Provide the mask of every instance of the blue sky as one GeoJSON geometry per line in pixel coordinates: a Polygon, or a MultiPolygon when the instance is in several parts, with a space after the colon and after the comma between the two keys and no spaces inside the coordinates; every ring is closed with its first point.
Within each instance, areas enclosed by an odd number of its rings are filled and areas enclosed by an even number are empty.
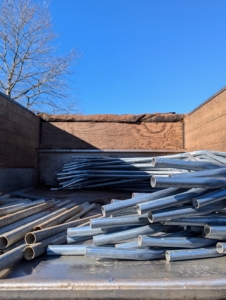
{"type": "Polygon", "coordinates": [[[52,0],[50,8],[56,30],[60,35],[60,51],[65,52],[76,46],[84,54],[75,69],[75,73],[72,79],[76,83],[75,88],[79,98],[80,111],[85,114],[108,113],[116,114],[133,113],[171,112],[184,113],[189,112],[220,89],[226,85],[226,0],[97,0],[52,0]]]}

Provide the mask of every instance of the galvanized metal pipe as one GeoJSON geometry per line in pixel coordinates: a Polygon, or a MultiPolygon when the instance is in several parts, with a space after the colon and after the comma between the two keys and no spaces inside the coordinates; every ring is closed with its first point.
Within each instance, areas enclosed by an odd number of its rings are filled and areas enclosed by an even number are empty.
{"type": "Polygon", "coordinates": [[[198,259],[223,256],[221,255],[223,254],[218,253],[215,247],[204,247],[206,248],[201,248],[189,250],[167,250],[165,254],[165,257],[168,262],[173,261],[183,260],[198,259]]]}
{"type": "Polygon", "coordinates": [[[36,225],[33,229],[34,230],[39,230],[56,225],[62,223],[70,218],[70,217],[75,215],[82,211],[83,208],[81,206],[77,206],[75,207],[74,207],[61,213],[61,214],[46,221],[36,225]]]}
{"type": "Polygon", "coordinates": [[[109,204],[102,206],[102,212],[103,216],[106,216],[108,214],[118,210],[127,208],[139,204],[137,203],[141,203],[158,199],[172,195],[173,195],[177,194],[180,190],[181,189],[173,188],[169,188],[171,189],[167,189],[155,192],[151,194],[143,195],[133,198],[125,200],[121,202],[117,202],[115,203],[109,204]]]}
{"type": "Polygon", "coordinates": [[[11,205],[3,207],[0,207],[0,217],[10,214],[32,207],[40,204],[45,203],[45,200],[41,199],[42,200],[38,200],[31,202],[27,203],[23,203],[19,204],[11,205]]]}
{"type": "Polygon", "coordinates": [[[202,237],[149,237],[145,235],[139,235],[138,240],[138,245],[142,247],[162,247],[189,248],[197,248],[206,247],[212,245],[216,243],[216,241],[208,239],[206,239],[202,237]]]}
{"type": "Polygon", "coordinates": [[[225,206],[225,203],[219,203],[215,205],[209,205],[205,207],[198,209],[198,210],[193,207],[183,208],[176,208],[168,209],[160,211],[150,212],[148,214],[148,218],[150,222],[151,223],[165,221],[168,219],[175,219],[192,216],[209,214],[210,213],[216,211],[216,210],[225,206]]]}
{"type": "Polygon", "coordinates": [[[164,225],[175,225],[186,226],[184,225],[191,226],[189,225],[196,226],[204,226],[205,224],[222,225],[226,225],[226,217],[218,216],[218,214],[214,214],[206,216],[189,217],[177,219],[163,221],[164,225]]]}
{"type": "Polygon", "coordinates": [[[138,237],[141,234],[150,234],[163,230],[163,228],[164,226],[159,224],[155,224],[153,225],[149,225],[137,227],[133,229],[126,230],[113,233],[107,234],[98,235],[93,237],[93,242],[95,246],[113,243],[117,243],[116,242],[130,239],[138,237]]]}
{"type": "Polygon", "coordinates": [[[53,212],[51,213],[47,212],[43,212],[43,216],[40,217],[40,218],[33,221],[29,223],[27,223],[21,226],[10,231],[6,232],[0,236],[0,248],[3,249],[7,248],[8,247],[14,243],[24,238],[25,234],[31,230],[35,225],[48,219],[57,214],[57,212],[53,212]]]}
{"type": "Polygon", "coordinates": [[[226,242],[218,242],[216,245],[216,251],[221,254],[226,253],[226,242]]]}
{"type": "Polygon", "coordinates": [[[55,245],[61,244],[65,244],[67,240],[66,235],[65,233],[60,233],[60,234],[44,240],[38,243],[32,245],[26,246],[26,248],[24,250],[24,258],[27,260],[31,260],[37,257],[46,252],[47,246],[57,244],[55,245]]]}
{"type": "Polygon", "coordinates": [[[207,236],[214,235],[212,236],[226,237],[226,227],[224,226],[217,226],[211,225],[211,226],[207,224],[204,227],[204,231],[207,236]]]}
{"type": "Polygon", "coordinates": [[[161,199],[154,200],[150,202],[148,202],[137,204],[137,211],[139,215],[146,213],[149,211],[153,211],[169,207],[174,206],[178,204],[184,204],[182,203],[192,202],[192,199],[198,195],[202,195],[206,193],[208,189],[202,189],[198,188],[200,189],[192,189],[188,191],[171,196],[166,197],[161,199]]]}
{"type": "Polygon", "coordinates": [[[25,236],[25,242],[28,244],[33,244],[45,239],[58,234],[65,231],[65,234],[67,229],[67,228],[74,227],[79,225],[84,224],[88,221],[93,218],[97,218],[101,216],[100,214],[92,216],[86,218],[80,219],[66,223],[58,225],[41,230],[36,231],[27,233],[25,236]]]}
{"type": "Polygon", "coordinates": [[[190,226],[186,225],[184,229],[189,232],[198,233],[196,234],[201,234],[203,229],[203,227],[201,226],[190,226]]]}
{"type": "Polygon", "coordinates": [[[158,259],[162,258],[165,252],[164,250],[153,250],[141,249],[143,250],[137,249],[122,249],[118,248],[98,247],[86,247],[86,255],[87,257],[106,258],[120,259],[131,260],[147,260],[158,259]]]}
{"type": "Polygon", "coordinates": [[[54,255],[61,256],[84,256],[86,251],[86,246],[82,245],[49,245],[47,248],[47,252],[46,250],[47,255],[56,256],[54,255]]]}
{"type": "Polygon", "coordinates": [[[94,219],[90,220],[90,227],[91,229],[100,228],[117,227],[121,227],[123,223],[123,225],[144,225],[149,224],[148,216],[147,214],[140,216],[130,216],[120,217],[108,218],[104,218],[94,219]]]}
{"type": "Polygon", "coordinates": [[[201,170],[207,170],[219,168],[223,166],[222,164],[218,163],[203,162],[193,161],[187,161],[183,160],[171,159],[162,158],[154,157],[152,160],[152,166],[158,168],[171,168],[182,169],[198,171],[201,170]]]}
{"type": "Polygon", "coordinates": [[[96,204],[94,203],[90,205],[88,205],[84,208],[77,214],[73,217],[67,220],[66,222],[70,222],[75,220],[79,218],[81,216],[85,214],[94,208],[95,208],[96,204]]]}
{"type": "Polygon", "coordinates": [[[226,189],[222,189],[222,190],[215,191],[211,193],[209,193],[205,195],[197,197],[194,197],[193,201],[192,201],[195,208],[198,208],[203,207],[210,204],[213,204],[220,201],[225,199],[226,197],[226,189]]]}
{"type": "Polygon", "coordinates": [[[68,237],[67,235],[67,244],[73,244],[79,242],[90,240],[91,237],[90,236],[76,237],[68,237]]]}
{"type": "Polygon", "coordinates": [[[25,245],[21,245],[17,247],[8,252],[1,255],[0,258],[0,271],[1,271],[9,267],[15,263],[19,261],[23,258],[23,252],[25,248],[25,245]]]}
{"type": "Polygon", "coordinates": [[[7,225],[32,215],[49,208],[54,206],[55,202],[52,200],[45,203],[29,208],[22,211],[17,212],[4,217],[0,218],[0,227],[3,227],[7,225]]]}

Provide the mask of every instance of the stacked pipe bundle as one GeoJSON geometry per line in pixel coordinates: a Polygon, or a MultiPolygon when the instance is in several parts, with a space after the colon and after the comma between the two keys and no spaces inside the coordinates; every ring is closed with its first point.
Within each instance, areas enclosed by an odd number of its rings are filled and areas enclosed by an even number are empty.
{"type": "Polygon", "coordinates": [[[219,161],[188,161],[169,158],[153,158],[153,166],[168,168],[180,168],[189,172],[167,178],[151,177],[151,184],[156,186],[161,185],[164,189],[155,192],[143,194],[135,193],[134,197],[126,200],[115,200],[109,204],[102,206],[102,218],[95,218],[90,220],[90,226],[67,228],[67,240],[70,245],[58,246],[48,246],[47,255],[84,255],[88,257],[120,259],[142,260],[161,259],[165,257],[167,261],[183,260],[221,256],[226,254],[226,217],[225,213],[226,203],[226,167],[224,163],[226,153],[218,153],[219,161]],[[86,245],[83,241],[91,239],[91,244],[86,245]]]}
{"type": "MultiPolygon", "coordinates": [[[[150,187],[149,180],[153,175],[159,178],[167,179],[167,177],[191,171],[184,166],[184,170],[180,165],[170,166],[165,166],[159,163],[155,165],[153,159],[148,157],[146,158],[139,157],[127,158],[99,157],[91,156],[72,156],[71,162],[64,165],[62,171],[57,174],[57,179],[59,183],[59,188],[53,188],[53,190],[61,190],[87,188],[102,188],[102,187],[121,190],[125,190],[139,192],[150,192],[154,190],[150,187]]],[[[202,162],[211,162],[219,164],[226,163],[226,157],[220,152],[208,151],[204,151],[199,151],[168,156],[167,157],[168,159],[184,161],[190,160],[202,162]]]]}
{"type": "Polygon", "coordinates": [[[5,195],[0,197],[0,271],[5,269],[14,263],[20,260],[24,257],[27,259],[31,259],[45,252],[48,244],[62,244],[66,242],[66,231],[68,227],[86,222],[91,218],[80,219],[79,217],[83,215],[90,210],[94,208],[94,204],[85,203],[79,206],[75,203],[71,203],[71,200],[60,201],[44,199],[40,199],[40,197],[19,192],[15,192],[12,194],[5,195]],[[35,245],[29,246],[28,247],[27,243],[35,245]]]}

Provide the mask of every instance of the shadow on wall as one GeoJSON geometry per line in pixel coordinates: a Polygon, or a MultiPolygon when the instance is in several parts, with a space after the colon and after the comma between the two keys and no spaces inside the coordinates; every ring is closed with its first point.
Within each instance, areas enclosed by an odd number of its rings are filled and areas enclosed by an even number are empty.
{"type": "Polygon", "coordinates": [[[46,122],[40,122],[40,149],[100,149],[81,139],[76,136],[65,131],[57,127],[57,122],[55,126],[50,123],[46,122]]]}

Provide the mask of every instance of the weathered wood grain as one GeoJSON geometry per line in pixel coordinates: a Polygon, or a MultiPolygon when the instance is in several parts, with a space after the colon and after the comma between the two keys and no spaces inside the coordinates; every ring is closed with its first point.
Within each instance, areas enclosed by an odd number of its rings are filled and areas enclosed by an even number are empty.
{"type": "Polygon", "coordinates": [[[222,92],[218,94],[211,99],[203,105],[189,115],[184,119],[185,127],[185,147],[186,151],[189,151],[203,149],[221,151],[226,151],[226,90],[222,90],[222,92]]]}
{"type": "Polygon", "coordinates": [[[182,129],[182,122],[172,123],[147,123],[135,124],[113,123],[71,122],[60,122],[46,123],[42,123],[41,148],[48,149],[46,148],[81,149],[100,149],[104,150],[108,149],[139,150],[157,149],[161,150],[183,150],[182,129]]]}

